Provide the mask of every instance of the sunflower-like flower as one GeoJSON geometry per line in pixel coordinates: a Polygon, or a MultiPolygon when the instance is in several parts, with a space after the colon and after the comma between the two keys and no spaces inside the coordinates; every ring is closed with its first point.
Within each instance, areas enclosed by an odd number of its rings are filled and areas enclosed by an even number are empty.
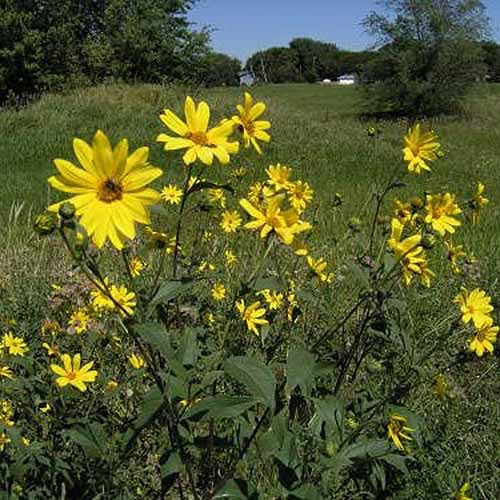
{"type": "MultiPolygon", "coordinates": [[[[136,235],[135,223],[150,224],[150,217],[147,207],[159,201],[159,194],[156,190],[145,187],[162,174],[162,170],[148,165],[149,148],[145,147],[139,148],[129,156],[128,141],[124,138],[113,149],[105,133],[99,130],[95,134],[91,146],[81,139],[75,138],[73,144],[75,154],[83,168],[79,168],[72,163],[62,159],[55,159],[54,163],[59,173],[47,179],[52,188],[75,195],[65,201],[73,204],[81,224],[97,246],[101,248],[108,239],[118,249],[122,248],[126,239],[134,239],[136,235]]],[[[50,205],[49,210],[57,211],[62,202],[50,205]]]]}
{"type": "Polygon", "coordinates": [[[233,116],[231,121],[242,131],[244,145],[248,148],[251,144],[260,155],[262,151],[258,141],[269,143],[272,137],[265,131],[271,128],[271,122],[257,119],[266,111],[266,105],[262,102],[254,103],[250,93],[245,92],[244,97],[244,105],[238,104],[237,109],[240,116],[233,116]]]}
{"type": "Polygon", "coordinates": [[[271,165],[265,170],[269,178],[268,183],[271,186],[277,191],[289,189],[292,172],[292,168],[279,164],[271,165]]]}
{"type": "Polygon", "coordinates": [[[430,287],[431,278],[435,275],[428,267],[427,257],[421,244],[422,238],[419,234],[402,239],[404,229],[404,225],[397,218],[393,218],[391,223],[392,227],[392,231],[391,236],[388,241],[388,246],[393,252],[395,257],[401,264],[403,271],[403,276],[407,285],[409,285],[415,275],[419,276],[421,281],[425,286],[430,287]]]}
{"type": "Polygon", "coordinates": [[[420,124],[417,123],[413,129],[411,127],[404,139],[405,145],[403,150],[404,160],[408,162],[408,170],[413,173],[420,174],[422,170],[431,171],[428,163],[437,160],[441,145],[437,142],[438,138],[433,131],[422,133],[420,129],[420,124]]]}
{"type": "Polygon", "coordinates": [[[426,200],[427,202],[425,206],[427,213],[425,217],[425,222],[431,225],[434,230],[442,236],[447,232],[452,234],[455,232],[455,228],[461,225],[461,222],[452,216],[462,213],[462,211],[456,202],[455,195],[448,193],[443,194],[427,195],[426,200]]]}
{"type": "Polygon", "coordinates": [[[289,201],[292,206],[295,210],[300,213],[304,211],[307,205],[313,198],[314,191],[307,182],[299,181],[294,182],[290,182],[287,190],[289,201]]]}
{"type": "Polygon", "coordinates": [[[222,213],[220,225],[223,230],[228,233],[236,232],[240,226],[242,222],[241,217],[237,210],[231,211],[227,211],[227,210],[222,213]]]}
{"type": "Polygon", "coordinates": [[[333,273],[326,272],[328,264],[325,259],[321,257],[322,258],[315,259],[311,256],[307,256],[307,263],[309,267],[317,278],[320,283],[331,283],[335,277],[333,273]]]}
{"type": "Polygon", "coordinates": [[[244,227],[252,230],[260,229],[260,234],[261,238],[265,238],[273,231],[283,243],[290,246],[294,241],[296,235],[311,228],[310,224],[299,219],[299,215],[295,209],[282,210],[281,205],[285,199],[285,195],[275,195],[265,199],[264,204],[253,204],[245,199],[240,199],[240,205],[254,220],[247,223],[244,227]]]}
{"type": "Polygon", "coordinates": [[[250,305],[246,307],[244,300],[242,299],[236,303],[236,308],[240,314],[241,317],[246,323],[248,330],[259,336],[260,334],[258,327],[269,323],[264,317],[266,313],[266,309],[262,307],[260,301],[255,301],[250,305]]]}
{"type": "Polygon", "coordinates": [[[462,269],[460,268],[459,261],[467,256],[467,255],[463,248],[463,245],[454,245],[452,241],[445,241],[444,243],[447,250],[447,257],[450,264],[451,269],[454,274],[462,274],[462,269]]]}
{"type": "Polygon", "coordinates": [[[157,141],[165,143],[165,151],[188,149],[182,159],[187,166],[198,160],[207,165],[212,165],[215,156],[222,165],[230,162],[230,155],[238,152],[239,142],[229,142],[229,136],[233,133],[234,125],[233,120],[227,120],[216,127],[208,129],[210,120],[210,110],[208,104],[202,100],[197,106],[191,97],[187,96],[185,102],[184,111],[186,121],[181,120],[170,110],[166,108],[160,116],[161,121],[172,131],[180,137],[173,137],[163,133],[157,135],[157,141]]]}
{"type": "Polygon", "coordinates": [[[469,347],[470,351],[475,352],[478,357],[481,357],[484,353],[486,351],[493,354],[494,347],[493,345],[496,341],[499,329],[499,327],[493,325],[493,319],[489,318],[489,319],[485,321],[481,327],[477,328],[475,336],[471,339],[469,343],[469,347]]]}
{"type": "Polygon", "coordinates": [[[160,193],[162,200],[172,205],[177,204],[181,202],[183,192],[182,189],[175,185],[171,184],[167,186],[163,187],[160,193]]]}
{"type": "Polygon", "coordinates": [[[490,313],[494,310],[491,304],[491,297],[488,296],[485,291],[476,288],[469,293],[465,288],[462,288],[460,293],[455,297],[454,302],[459,305],[462,315],[462,321],[466,324],[472,321],[477,329],[491,321],[490,313]]]}
{"type": "Polygon", "coordinates": [[[2,348],[11,355],[23,357],[29,349],[25,341],[21,337],[17,337],[12,334],[12,332],[4,333],[2,341],[0,344],[0,348],[2,348]]]}
{"type": "Polygon", "coordinates": [[[221,301],[225,299],[226,297],[227,292],[226,288],[223,283],[217,282],[219,283],[215,283],[211,290],[211,295],[213,299],[217,301],[221,301]]]}
{"type": "Polygon", "coordinates": [[[86,384],[90,382],[94,382],[98,374],[96,370],[90,370],[93,366],[93,362],[90,362],[81,367],[81,354],[75,354],[72,359],[71,356],[67,354],[63,354],[61,357],[64,367],[55,364],[51,364],[50,367],[53,372],[59,376],[56,380],[57,385],[62,388],[69,384],[75,387],[83,393],[87,390],[86,384]]]}
{"type": "Polygon", "coordinates": [[[407,418],[403,416],[395,414],[390,415],[390,416],[387,428],[388,432],[388,438],[393,441],[395,445],[399,450],[404,451],[404,447],[403,440],[411,441],[413,440],[407,433],[415,431],[407,426],[407,418]]]}

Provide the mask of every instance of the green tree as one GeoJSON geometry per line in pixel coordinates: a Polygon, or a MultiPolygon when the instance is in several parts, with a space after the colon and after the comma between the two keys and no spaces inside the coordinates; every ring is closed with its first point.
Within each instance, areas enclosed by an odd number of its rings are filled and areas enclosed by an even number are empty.
{"type": "Polygon", "coordinates": [[[199,80],[207,87],[224,86],[238,86],[240,81],[239,76],[241,69],[241,62],[237,59],[221,53],[211,52],[202,59],[198,75],[199,80]]]}
{"type": "Polygon", "coordinates": [[[249,58],[246,65],[246,69],[250,70],[256,77],[260,81],[270,83],[296,82],[302,80],[299,70],[299,59],[296,51],[287,47],[273,47],[266,50],[257,52],[249,58]]]}
{"type": "Polygon", "coordinates": [[[319,41],[308,38],[295,38],[290,43],[290,48],[297,53],[298,61],[298,72],[304,80],[311,82],[326,78],[333,78],[339,74],[338,67],[338,49],[334,44],[319,41]]]}
{"type": "Polygon", "coordinates": [[[488,24],[484,5],[478,0],[380,0],[381,13],[370,13],[363,23],[369,32],[377,37],[379,43],[383,48],[378,55],[365,69],[366,111],[371,114],[401,115],[415,118],[424,115],[433,115],[452,112],[458,109],[460,102],[472,83],[483,77],[482,53],[477,43],[487,34],[488,24]]]}
{"type": "Polygon", "coordinates": [[[484,62],[486,66],[487,77],[489,81],[496,82],[500,82],[500,45],[492,41],[485,41],[481,43],[481,47],[483,51],[484,57],[484,62]]]}

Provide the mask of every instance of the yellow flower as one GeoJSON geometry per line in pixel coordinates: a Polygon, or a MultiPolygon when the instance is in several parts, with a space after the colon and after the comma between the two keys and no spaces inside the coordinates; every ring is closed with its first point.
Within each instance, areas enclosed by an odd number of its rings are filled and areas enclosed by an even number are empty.
{"type": "Polygon", "coordinates": [[[412,432],[415,430],[407,427],[407,418],[396,414],[389,415],[390,416],[387,428],[388,430],[388,438],[393,441],[397,448],[402,451],[404,450],[403,440],[412,441],[412,438],[404,433],[412,432]]]}
{"type": "Polygon", "coordinates": [[[184,399],[180,400],[180,403],[183,408],[188,409],[198,402],[201,401],[201,398],[191,398],[189,399],[184,399]]]}
{"type": "Polygon", "coordinates": [[[265,111],[266,107],[263,102],[258,102],[254,104],[253,99],[250,93],[244,92],[244,105],[237,104],[237,109],[240,116],[233,116],[232,120],[239,128],[243,135],[243,142],[247,148],[252,145],[260,155],[262,152],[258,141],[262,141],[266,143],[270,143],[271,137],[266,131],[272,127],[270,121],[257,120],[265,111]]]}
{"type": "Polygon", "coordinates": [[[182,189],[175,185],[170,184],[167,186],[163,187],[160,193],[162,200],[173,205],[181,202],[183,192],[182,189]]]}
{"type": "Polygon", "coordinates": [[[300,213],[305,210],[306,206],[313,198],[314,191],[312,190],[307,182],[297,181],[294,183],[290,182],[287,190],[290,203],[295,210],[300,213]]]}
{"type": "Polygon", "coordinates": [[[264,307],[262,309],[260,301],[256,301],[247,307],[243,299],[242,299],[236,303],[236,307],[241,317],[246,323],[248,330],[259,336],[260,334],[258,327],[269,323],[263,316],[267,313],[264,307]]]}
{"type": "Polygon", "coordinates": [[[230,160],[230,155],[238,152],[239,142],[229,142],[228,138],[233,133],[234,123],[229,120],[212,129],[208,130],[210,118],[210,110],[206,102],[202,101],[197,107],[192,98],[187,96],[184,109],[186,121],[181,120],[170,109],[165,109],[160,118],[167,127],[180,137],[173,137],[163,133],[158,135],[157,141],[165,143],[165,151],[188,149],[182,159],[187,166],[198,160],[207,165],[212,165],[214,156],[218,159],[221,164],[227,164],[230,160]]]}
{"type": "Polygon", "coordinates": [[[44,336],[50,334],[53,336],[56,335],[62,331],[61,325],[60,325],[58,321],[47,319],[43,321],[41,328],[41,335],[44,336]]]}
{"type": "Polygon", "coordinates": [[[215,270],[215,266],[211,263],[210,263],[205,260],[203,260],[198,267],[198,271],[201,272],[212,272],[215,270]]]}
{"type": "Polygon", "coordinates": [[[225,286],[221,283],[217,283],[212,287],[211,294],[214,300],[219,301],[223,301],[226,296],[226,290],[225,286]]]}
{"type": "Polygon", "coordinates": [[[31,442],[27,437],[23,436],[24,437],[21,437],[22,444],[26,447],[30,446],[31,442]]]}
{"type": "Polygon", "coordinates": [[[477,328],[475,336],[470,340],[469,345],[469,349],[471,352],[475,352],[478,357],[482,357],[485,351],[493,353],[494,349],[493,345],[496,341],[499,329],[499,326],[493,326],[493,321],[490,317],[488,320],[483,323],[482,326],[477,328]]]}
{"type": "Polygon", "coordinates": [[[280,308],[283,302],[284,298],[283,293],[274,291],[274,290],[265,289],[258,292],[258,294],[263,296],[270,310],[276,310],[280,308]]]}
{"type": "Polygon", "coordinates": [[[0,424],[11,428],[14,424],[13,418],[14,416],[14,411],[11,403],[7,400],[0,400],[0,424]]]}
{"type": "Polygon", "coordinates": [[[425,133],[421,133],[420,128],[420,124],[416,124],[414,128],[409,130],[404,139],[405,143],[405,146],[403,150],[404,160],[408,162],[408,170],[413,173],[420,174],[423,169],[429,171],[431,170],[428,163],[437,160],[441,145],[437,142],[438,136],[432,131],[425,133]]]}
{"type": "Polygon", "coordinates": [[[53,345],[49,345],[48,343],[44,342],[42,345],[47,351],[48,356],[52,357],[53,356],[57,356],[60,354],[59,349],[57,346],[53,345]]]}
{"type": "Polygon", "coordinates": [[[409,285],[415,275],[419,276],[421,281],[425,286],[429,287],[431,278],[435,275],[428,267],[427,257],[423,248],[420,244],[422,237],[418,234],[401,240],[404,229],[404,225],[396,218],[393,218],[391,222],[392,230],[391,236],[388,241],[388,245],[393,251],[395,257],[400,263],[403,269],[403,275],[406,285],[409,285]]]}
{"type": "Polygon", "coordinates": [[[109,380],[106,386],[106,390],[109,392],[111,392],[115,390],[118,386],[119,385],[117,381],[113,380],[109,380]]]}
{"type": "Polygon", "coordinates": [[[12,333],[13,332],[9,332],[4,334],[1,346],[5,350],[11,355],[24,357],[24,355],[29,349],[26,343],[23,339],[19,337],[15,337],[12,333]]]}
{"type": "Polygon", "coordinates": [[[284,166],[278,163],[277,165],[271,165],[266,169],[269,179],[268,181],[270,185],[274,187],[276,191],[288,189],[290,185],[290,178],[292,173],[292,169],[286,166],[284,166]]]}
{"type": "Polygon", "coordinates": [[[216,205],[220,205],[221,208],[225,208],[226,204],[226,198],[223,189],[217,188],[213,189],[208,189],[207,191],[207,195],[209,203],[216,205]]]}
{"type": "Polygon", "coordinates": [[[0,435],[0,451],[4,451],[6,445],[11,442],[11,440],[4,431],[0,435]]]}
{"type": "Polygon", "coordinates": [[[139,257],[135,257],[131,259],[129,263],[130,273],[133,278],[138,277],[146,266],[146,264],[139,257]]]}
{"type": "Polygon", "coordinates": [[[87,330],[88,323],[90,320],[90,316],[86,310],[81,308],[73,312],[70,317],[68,324],[75,333],[80,334],[87,330]]]}
{"type": "Polygon", "coordinates": [[[411,203],[405,203],[398,199],[393,200],[394,206],[394,215],[402,224],[406,224],[412,221],[413,217],[413,212],[411,203]]]}
{"type": "Polygon", "coordinates": [[[473,500],[472,497],[467,496],[467,491],[471,488],[470,483],[467,482],[463,484],[463,485],[454,495],[454,500],[473,500]]]}
{"type": "Polygon", "coordinates": [[[280,206],[284,199],[284,195],[276,195],[266,200],[265,205],[254,205],[244,198],[240,200],[241,207],[251,216],[256,219],[246,224],[245,228],[254,230],[259,229],[261,238],[266,238],[270,232],[275,232],[278,237],[284,244],[288,245],[292,244],[296,235],[311,228],[310,224],[299,220],[299,215],[294,209],[282,210],[280,206]]]}
{"type": "Polygon", "coordinates": [[[134,313],[134,309],[136,305],[135,293],[129,292],[125,286],[120,286],[110,285],[109,279],[105,278],[104,283],[109,293],[109,295],[98,289],[92,291],[91,294],[93,298],[93,306],[98,311],[106,310],[110,311],[116,309],[121,316],[127,315],[132,316],[134,313]]]}
{"type": "MultiPolygon", "coordinates": [[[[147,207],[159,201],[159,194],[156,190],[145,187],[162,174],[162,170],[148,165],[149,148],[145,147],[139,148],[128,157],[128,141],[124,138],[113,149],[105,134],[98,129],[93,139],[92,146],[80,139],[74,139],[73,144],[74,151],[83,168],[79,168],[70,162],[60,159],[53,160],[60,175],[49,177],[49,184],[57,190],[74,194],[68,201],[74,205],[81,224],[97,246],[101,248],[108,238],[117,249],[122,249],[126,239],[134,239],[136,235],[135,223],[150,224],[150,217],[147,207]]],[[[61,203],[50,205],[49,210],[57,211],[61,203]]]]}
{"type": "Polygon", "coordinates": [[[320,283],[330,283],[333,281],[334,277],[333,273],[329,273],[325,272],[327,268],[327,263],[324,258],[315,259],[308,255],[307,259],[307,263],[310,268],[316,276],[320,283]]]}
{"type": "Polygon", "coordinates": [[[459,265],[459,259],[465,258],[467,254],[463,249],[463,245],[454,245],[452,241],[445,241],[445,246],[447,250],[447,257],[450,263],[451,268],[453,273],[457,274],[461,274],[462,271],[459,265]]]}
{"type": "Polygon", "coordinates": [[[235,232],[241,226],[242,220],[238,212],[236,211],[223,211],[220,225],[223,230],[228,233],[235,232]]]}
{"type": "Polygon", "coordinates": [[[427,202],[425,207],[427,211],[425,222],[431,224],[432,228],[442,236],[447,232],[452,234],[455,232],[455,228],[461,225],[460,221],[451,216],[460,214],[462,212],[455,200],[455,195],[448,193],[443,194],[429,195],[426,198],[427,202]]]}
{"type": "Polygon", "coordinates": [[[476,328],[480,328],[491,320],[490,314],[493,310],[493,306],[490,304],[491,298],[486,293],[486,292],[477,288],[470,293],[464,288],[462,288],[460,293],[454,298],[454,303],[458,304],[462,313],[462,321],[466,324],[471,320],[472,320],[476,328]]]}
{"type": "Polygon", "coordinates": [[[49,413],[50,412],[52,408],[50,404],[47,402],[42,406],[40,407],[40,411],[45,414],[49,413]]]}
{"type": "Polygon", "coordinates": [[[244,177],[247,173],[247,168],[243,167],[237,167],[239,168],[235,168],[231,173],[231,176],[235,177],[236,179],[240,179],[244,177]]]}
{"type": "Polygon", "coordinates": [[[61,357],[64,367],[54,364],[49,365],[51,369],[56,375],[60,375],[56,380],[57,385],[62,388],[69,384],[75,387],[83,393],[87,390],[86,384],[90,382],[94,382],[98,374],[97,370],[91,370],[94,363],[92,361],[81,366],[81,354],[75,354],[72,359],[71,356],[67,354],[63,354],[61,357]]]}
{"type": "Polygon", "coordinates": [[[0,365],[0,377],[2,377],[10,379],[14,379],[14,376],[12,371],[8,366],[4,366],[0,365]]]}
{"type": "Polygon", "coordinates": [[[225,256],[226,262],[228,266],[232,266],[237,263],[238,260],[236,256],[232,250],[226,250],[224,254],[225,256]]]}
{"type": "Polygon", "coordinates": [[[142,356],[138,354],[132,353],[128,358],[128,360],[132,367],[136,369],[140,369],[144,367],[145,366],[145,362],[143,357],[142,356]]]}
{"type": "Polygon", "coordinates": [[[476,189],[472,199],[470,202],[470,205],[472,209],[472,220],[473,224],[477,224],[479,222],[481,209],[489,203],[489,199],[483,196],[483,192],[486,190],[484,184],[478,181],[476,185],[476,189]]]}

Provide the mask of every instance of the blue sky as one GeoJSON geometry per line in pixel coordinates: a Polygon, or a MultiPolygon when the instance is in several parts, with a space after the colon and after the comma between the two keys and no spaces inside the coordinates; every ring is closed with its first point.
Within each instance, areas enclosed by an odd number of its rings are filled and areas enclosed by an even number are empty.
{"type": "MultiPolygon", "coordinates": [[[[209,25],[216,29],[212,35],[212,45],[215,50],[237,57],[244,62],[255,51],[273,46],[286,46],[293,37],[304,36],[336,43],[338,47],[354,50],[361,50],[370,46],[373,41],[364,32],[360,24],[365,15],[376,6],[376,0],[200,0],[189,16],[191,21],[201,26],[209,25]]],[[[500,0],[483,0],[491,20],[493,37],[500,41],[500,0]]]]}

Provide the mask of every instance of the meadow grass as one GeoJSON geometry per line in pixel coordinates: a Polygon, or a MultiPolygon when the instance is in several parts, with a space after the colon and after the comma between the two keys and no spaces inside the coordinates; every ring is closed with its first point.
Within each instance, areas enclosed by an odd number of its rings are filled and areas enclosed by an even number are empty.
{"type": "MultiPolygon", "coordinates": [[[[42,313],[37,298],[37,282],[48,281],[67,265],[58,246],[33,238],[30,226],[33,213],[40,211],[58,195],[49,191],[46,180],[55,170],[51,162],[54,157],[73,159],[71,144],[73,136],[89,140],[97,128],[104,129],[113,143],[126,136],[133,148],[148,144],[152,149],[152,163],[165,169],[169,182],[181,179],[182,167],[179,155],[166,157],[154,138],[164,129],[157,116],[165,106],[180,111],[186,92],[208,99],[218,118],[230,114],[241,93],[239,89],[198,90],[144,85],[132,87],[113,85],[71,92],[66,95],[48,95],[20,111],[6,110],[0,113],[0,228],[0,288],[15,290],[16,304],[8,306],[24,317],[30,317],[34,328],[42,313]]],[[[376,139],[368,137],[365,127],[372,124],[357,119],[361,98],[355,88],[307,85],[256,86],[251,93],[267,103],[276,141],[271,143],[262,158],[246,151],[237,157],[235,164],[249,167],[251,179],[261,179],[266,166],[278,162],[292,166],[299,177],[311,183],[320,206],[315,220],[320,236],[314,246],[335,255],[337,248],[357,244],[345,237],[348,220],[373,209],[374,195],[398,168],[404,174],[405,167],[401,160],[401,143],[408,123],[401,121],[375,123],[382,133],[376,139]],[[344,203],[341,210],[333,210],[334,193],[341,193],[344,203]]],[[[434,397],[431,388],[424,388],[412,395],[412,409],[425,418],[430,431],[428,445],[408,478],[402,479],[401,492],[392,498],[443,499],[450,494],[449,485],[470,480],[483,499],[493,500],[500,495],[499,460],[500,385],[498,353],[494,358],[463,366],[462,370],[454,370],[451,380],[456,399],[444,405],[434,397]]],[[[500,86],[479,86],[468,99],[463,117],[433,119],[428,125],[439,134],[446,156],[433,167],[432,175],[411,178],[411,186],[398,192],[398,197],[426,191],[454,191],[461,199],[471,194],[473,181],[480,180],[485,183],[490,201],[478,231],[463,230],[457,240],[474,253],[481,263],[479,284],[496,297],[500,272],[500,213],[497,201],[500,190],[500,128],[498,121],[500,110],[500,86]]],[[[420,306],[409,321],[419,321],[415,330],[421,332],[421,341],[427,348],[433,345],[432,329],[438,317],[448,314],[442,304],[450,304],[454,291],[442,286],[419,292],[420,306]]],[[[332,298],[332,314],[345,304],[346,298],[332,298]]],[[[347,262],[337,261],[335,266],[340,270],[347,262]]],[[[450,352],[450,361],[458,353],[450,352]]]]}

